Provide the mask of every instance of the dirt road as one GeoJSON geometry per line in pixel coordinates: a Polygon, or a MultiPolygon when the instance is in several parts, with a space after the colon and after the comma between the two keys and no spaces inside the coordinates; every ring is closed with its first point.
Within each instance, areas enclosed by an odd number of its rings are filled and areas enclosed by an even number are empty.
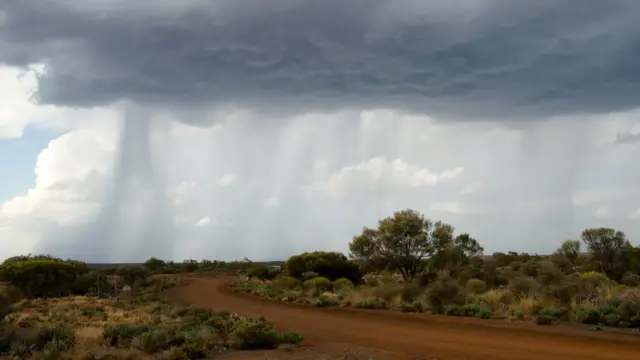
{"type": "Polygon", "coordinates": [[[246,295],[232,293],[227,287],[225,279],[213,278],[195,278],[189,285],[171,290],[169,296],[192,305],[230,311],[249,316],[263,316],[279,329],[299,329],[314,346],[329,349],[347,349],[351,346],[370,349],[391,359],[405,359],[417,356],[449,360],[457,359],[490,360],[640,360],[640,338],[630,336],[561,327],[545,327],[532,324],[518,324],[500,320],[485,320],[357,310],[353,309],[322,309],[281,303],[246,295]]]}

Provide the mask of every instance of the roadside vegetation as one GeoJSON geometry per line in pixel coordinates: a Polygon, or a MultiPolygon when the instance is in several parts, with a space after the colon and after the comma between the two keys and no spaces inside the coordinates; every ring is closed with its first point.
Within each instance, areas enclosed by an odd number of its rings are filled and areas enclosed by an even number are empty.
{"type": "Polygon", "coordinates": [[[143,266],[122,266],[110,269],[92,270],[80,261],[58,259],[48,256],[23,256],[7,259],[0,268],[0,358],[19,359],[84,359],[162,359],[173,360],[206,358],[219,353],[239,349],[273,349],[286,344],[296,345],[302,341],[302,335],[296,331],[279,333],[262,318],[245,318],[234,314],[207,309],[182,306],[167,301],[161,294],[170,287],[188,282],[184,277],[152,278],[149,269],[143,266]]]}
{"type": "Polygon", "coordinates": [[[233,283],[232,288],[236,291],[288,302],[323,307],[341,306],[368,309],[389,309],[406,312],[419,312],[486,319],[501,318],[516,321],[534,321],[542,326],[570,322],[596,326],[635,329],[640,328],[640,247],[633,247],[622,232],[607,228],[584,229],[580,239],[561,242],[554,254],[544,256],[513,252],[485,255],[482,245],[467,233],[455,233],[454,227],[439,221],[432,221],[415,211],[404,209],[380,221],[377,228],[366,228],[349,243],[350,259],[340,253],[318,251],[293,256],[280,266],[255,266],[246,272],[246,277],[233,283]]]}

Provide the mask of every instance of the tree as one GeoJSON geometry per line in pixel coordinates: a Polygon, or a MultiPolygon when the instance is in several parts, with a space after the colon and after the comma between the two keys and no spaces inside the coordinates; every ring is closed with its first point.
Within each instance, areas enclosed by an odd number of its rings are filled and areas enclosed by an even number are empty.
{"type": "Polygon", "coordinates": [[[133,286],[136,282],[147,279],[151,274],[147,268],[143,266],[136,266],[120,265],[116,270],[115,274],[121,277],[124,284],[129,286],[133,286]]]}
{"type": "Polygon", "coordinates": [[[562,244],[557,250],[556,252],[561,255],[565,257],[570,261],[573,266],[575,266],[577,262],[580,255],[581,249],[581,245],[580,241],[576,240],[565,240],[562,244]]]}
{"type": "Polygon", "coordinates": [[[162,260],[158,259],[154,257],[151,257],[142,265],[151,271],[154,272],[164,267],[166,263],[162,260]]]}
{"type": "Polygon", "coordinates": [[[355,237],[349,245],[351,258],[367,263],[375,262],[389,270],[399,271],[405,281],[413,279],[424,267],[425,259],[434,254],[435,246],[444,243],[450,238],[452,239],[452,227],[439,222],[434,226],[433,222],[414,210],[409,209],[396,212],[391,216],[380,220],[377,229],[364,228],[362,234],[355,237]]]}
{"type": "Polygon", "coordinates": [[[585,229],[582,234],[582,240],[586,245],[594,261],[598,263],[600,270],[606,274],[610,278],[618,281],[629,268],[630,264],[630,255],[632,248],[624,233],[611,228],[592,228],[590,229],[585,229]]]}

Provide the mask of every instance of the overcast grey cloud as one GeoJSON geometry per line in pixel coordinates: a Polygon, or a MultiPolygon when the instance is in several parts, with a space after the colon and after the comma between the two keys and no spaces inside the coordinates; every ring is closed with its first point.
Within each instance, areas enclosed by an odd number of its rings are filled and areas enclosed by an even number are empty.
{"type": "MultiPolygon", "coordinates": [[[[0,65],[23,69],[45,64],[33,87],[37,108],[60,109],[84,108],[66,129],[38,158],[36,186],[27,193],[0,205],[0,238],[22,238],[35,250],[97,261],[136,261],[152,255],[169,258],[200,257],[269,259],[314,249],[344,250],[351,234],[398,209],[411,207],[454,224],[478,237],[488,250],[550,251],[561,240],[588,226],[615,226],[639,237],[640,169],[635,166],[640,100],[640,34],[637,30],[640,2],[633,0],[580,0],[550,1],[462,0],[451,2],[431,0],[163,0],[22,0],[0,0],[0,65]]],[[[37,111],[12,97],[7,112],[17,114],[3,127],[18,135],[37,111]]]]}
{"type": "Polygon", "coordinates": [[[98,1],[80,2],[69,0],[25,1],[2,0],[0,7],[4,18],[0,30],[0,62],[20,66],[45,60],[49,70],[39,80],[38,99],[43,103],[89,106],[127,100],[167,105],[228,104],[279,111],[308,111],[339,107],[387,107],[428,112],[441,118],[474,119],[490,117],[517,118],[618,111],[637,107],[640,87],[640,71],[636,63],[640,55],[640,35],[636,26],[640,13],[640,3],[632,0],[597,1],[587,0],[514,2],[501,0],[431,1],[352,0],[190,1],[98,1]]]}
{"type": "Polygon", "coordinates": [[[623,131],[625,132],[619,132],[616,136],[615,142],[618,144],[628,144],[633,143],[640,142],[640,133],[634,133],[627,131],[623,131]]]}

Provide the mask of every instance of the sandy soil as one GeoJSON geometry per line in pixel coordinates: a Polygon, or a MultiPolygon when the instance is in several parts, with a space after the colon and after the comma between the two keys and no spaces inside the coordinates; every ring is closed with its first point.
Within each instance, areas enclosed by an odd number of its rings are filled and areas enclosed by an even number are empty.
{"type": "MultiPolygon", "coordinates": [[[[330,354],[356,352],[373,358],[386,359],[405,359],[420,358],[424,359],[515,360],[640,360],[640,338],[626,335],[589,331],[562,326],[540,326],[529,323],[512,323],[501,320],[486,320],[398,313],[387,311],[371,311],[351,309],[324,309],[287,304],[231,292],[227,286],[228,278],[193,278],[188,285],[170,290],[168,295],[179,301],[192,305],[230,311],[249,316],[263,316],[280,329],[299,329],[314,348],[330,354]]],[[[300,355],[291,353],[292,359],[300,355]]]]}

